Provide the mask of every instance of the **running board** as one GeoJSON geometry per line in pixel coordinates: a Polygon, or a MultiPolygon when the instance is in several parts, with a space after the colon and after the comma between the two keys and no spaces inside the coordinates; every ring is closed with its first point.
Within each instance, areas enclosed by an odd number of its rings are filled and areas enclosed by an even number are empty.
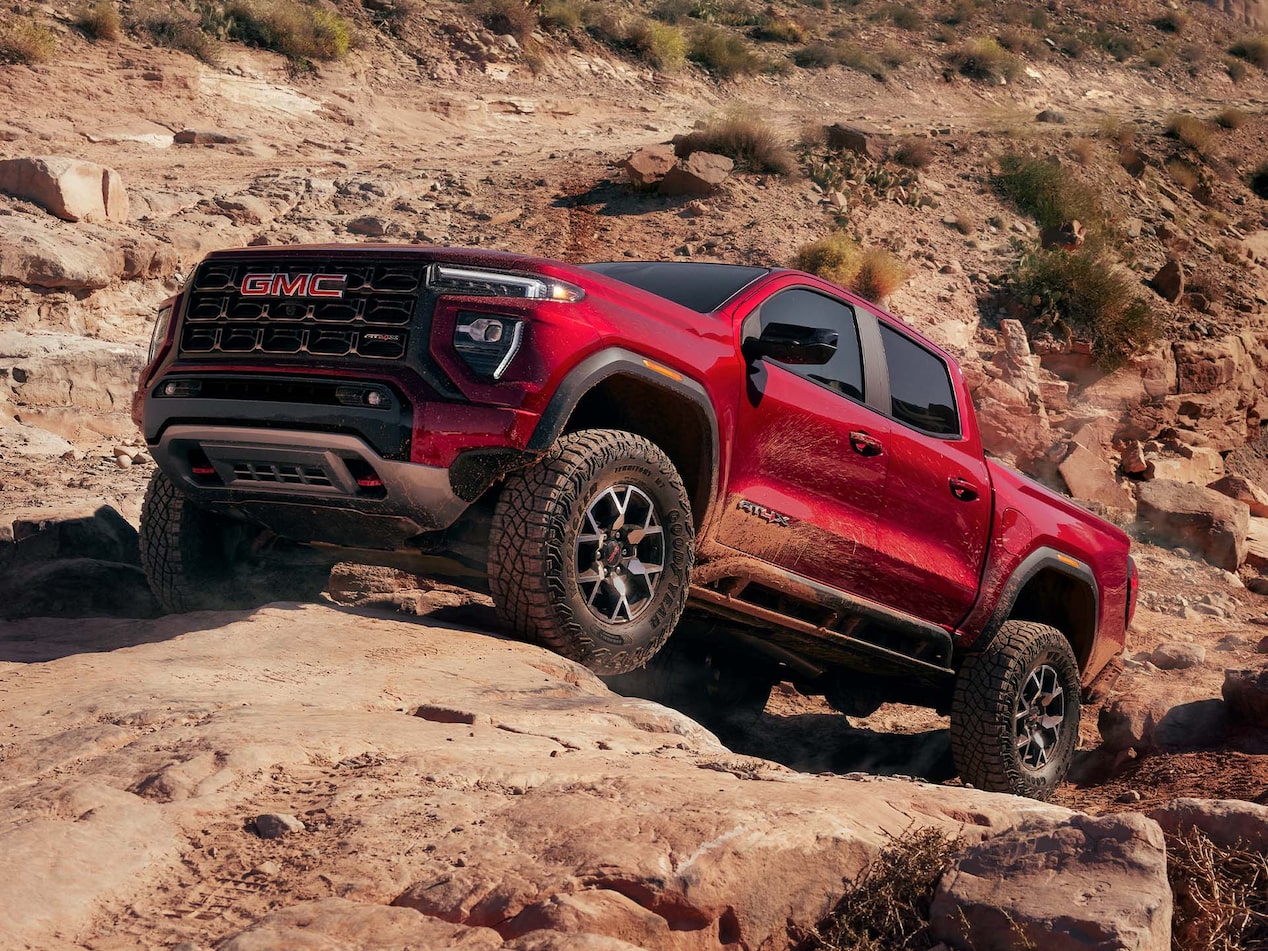
{"type": "Polygon", "coordinates": [[[704,609],[759,629],[759,636],[805,657],[835,665],[844,665],[882,675],[916,675],[938,682],[955,675],[950,665],[953,652],[951,636],[942,628],[902,615],[866,601],[855,600],[804,579],[797,579],[801,584],[814,587],[813,605],[817,608],[829,607],[827,600],[832,599],[830,626],[813,623],[749,601],[740,596],[747,585],[742,579],[734,579],[733,592],[727,593],[694,583],[689,590],[689,601],[704,609]],[[914,645],[924,658],[863,639],[854,633],[864,627],[893,632],[914,645]],[[839,623],[847,630],[835,629],[839,623]]]}

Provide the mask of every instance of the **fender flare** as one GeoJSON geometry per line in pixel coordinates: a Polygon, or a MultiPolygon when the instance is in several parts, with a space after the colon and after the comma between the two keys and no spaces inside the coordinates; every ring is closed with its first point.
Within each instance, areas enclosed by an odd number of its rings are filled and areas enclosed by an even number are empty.
{"type": "Polygon", "coordinates": [[[1093,620],[1095,624],[1100,618],[1100,592],[1096,577],[1087,563],[1049,546],[1041,546],[1033,551],[1018,564],[1002,587],[1001,595],[981,635],[967,649],[973,652],[985,648],[994,638],[1002,626],[1011,616],[1020,593],[1031,580],[1043,570],[1052,570],[1083,583],[1090,590],[1093,600],[1093,620]]]}
{"type": "Polygon", "coordinates": [[[720,440],[716,415],[710,396],[702,384],[675,369],[657,361],[621,347],[609,347],[587,357],[568,373],[548,402],[526,447],[528,451],[538,453],[546,451],[563,433],[568,421],[584,396],[605,380],[614,376],[629,376],[667,391],[687,402],[699,416],[704,425],[707,444],[699,446],[701,453],[707,453],[710,503],[716,498],[719,478],[720,454],[720,440]]]}

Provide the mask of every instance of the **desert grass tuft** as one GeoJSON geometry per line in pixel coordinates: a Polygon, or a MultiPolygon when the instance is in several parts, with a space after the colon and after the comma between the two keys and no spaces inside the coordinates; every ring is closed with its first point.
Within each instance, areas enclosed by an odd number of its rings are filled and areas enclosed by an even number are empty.
{"type": "Polygon", "coordinates": [[[718,77],[728,79],[762,71],[767,65],[766,60],[754,52],[743,38],[715,25],[706,25],[698,28],[691,36],[687,56],[718,77]]]}
{"type": "Polygon", "coordinates": [[[869,248],[864,251],[859,270],[850,288],[862,296],[875,302],[882,303],[910,277],[909,267],[894,254],[882,248],[869,248]]]}
{"type": "Polygon", "coordinates": [[[1258,36],[1246,37],[1233,44],[1229,50],[1232,55],[1252,64],[1263,70],[1268,70],[1268,33],[1258,36]]]}
{"type": "Polygon", "coordinates": [[[283,54],[293,60],[337,60],[343,58],[351,47],[353,33],[351,24],[336,12],[292,0],[229,0],[224,12],[227,38],[283,54]]]}
{"type": "Polygon", "coordinates": [[[113,0],[96,0],[96,2],[82,8],[76,14],[75,24],[85,35],[94,40],[115,41],[119,40],[122,34],[122,18],[118,8],[113,0]]]}
{"type": "Polygon", "coordinates": [[[796,164],[781,135],[754,112],[737,108],[727,115],[707,123],[704,127],[686,135],[677,142],[675,150],[680,157],[685,157],[696,151],[712,152],[728,156],[734,160],[738,169],[749,172],[787,175],[794,171],[796,164]]]}
{"type": "Polygon", "coordinates": [[[1237,130],[1244,126],[1250,117],[1245,111],[1235,107],[1227,107],[1217,114],[1214,121],[1221,127],[1230,130],[1237,130]]]}
{"type": "Polygon", "coordinates": [[[1220,847],[1198,829],[1167,837],[1168,876],[1174,896],[1173,945],[1191,951],[1242,951],[1246,949],[1268,947],[1268,854],[1248,849],[1220,847]]]}
{"type": "Polygon", "coordinates": [[[1213,143],[1217,130],[1212,124],[1192,115],[1173,114],[1168,117],[1166,125],[1167,133],[1201,154],[1205,154],[1213,143]]]}
{"type": "Polygon", "coordinates": [[[971,78],[996,82],[1001,80],[1012,82],[1021,74],[1022,64],[1020,59],[1007,51],[996,39],[988,37],[977,37],[965,41],[952,55],[951,60],[960,73],[971,78]]]}
{"type": "Polygon", "coordinates": [[[535,8],[519,0],[477,0],[473,7],[473,12],[492,33],[500,35],[512,35],[522,44],[529,38],[538,25],[539,13],[535,8]]]}
{"type": "Polygon", "coordinates": [[[57,41],[54,34],[30,17],[14,16],[0,19],[0,64],[13,64],[32,65],[46,62],[52,59],[57,49],[57,41]]]}
{"type": "Polygon", "coordinates": [[[896,145],[892,153],[892,158],[899,164],[912,169],[924,169],[931,165],[934,160],[933,150],[928,141],[923,138],[912,136],[900,140],[896,145]]]}

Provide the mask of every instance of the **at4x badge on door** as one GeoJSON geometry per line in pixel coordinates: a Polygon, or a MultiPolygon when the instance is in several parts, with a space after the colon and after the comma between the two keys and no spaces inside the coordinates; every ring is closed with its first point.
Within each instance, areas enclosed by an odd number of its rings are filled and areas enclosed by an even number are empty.
{"type": "Polygon", "coordinates": [[[741,498],[736,506],[741,510],[757,517],[769,523],[782,527],[789,527],[791,518],[787,515],[775,511],[769,508],[741,498]]]}

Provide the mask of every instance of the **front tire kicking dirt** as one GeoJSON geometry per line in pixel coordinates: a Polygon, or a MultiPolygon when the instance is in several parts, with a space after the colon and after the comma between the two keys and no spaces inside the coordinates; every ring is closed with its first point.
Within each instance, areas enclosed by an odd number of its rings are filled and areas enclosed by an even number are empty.
{"type": "Polygon", "coordinates": [[[676,468],[660,448],[643,437],[623,431],[595,429],[566,434],[535,465],[508,478],[495,509],[490,540],[489,583],[500,621],[518,636],[549,648],[601,674],[620,674],[644,665],[668,639],[684,609],[692,564],[694,534],[688,498],[676,468]]]}
{"type": "Polygon", "coordinates": [[[270,544],[290,545],[274,539],[261,529],[202,509],[182,494],[162,470],[154,471],[143,501],[139,540],[142,565],[151,589],[167,614],[199,610],[228,610],[252,608],[276,600],[313,600],[320,594],[329,577],[329,565],[271,563],[266,551],[270,544]]]}
{"type": "Polygon", "coordinates": [[[955,688],[951,720],[951,745],[961,779],[982,790],[1013,793],[1037,799],[1048,799],[1068,774],[1077,744],[1080,715],[1080,673],[1071,646],[1061,631],[1041,623],[1009,620],[985,649],[967,656],[955,688]]]}

